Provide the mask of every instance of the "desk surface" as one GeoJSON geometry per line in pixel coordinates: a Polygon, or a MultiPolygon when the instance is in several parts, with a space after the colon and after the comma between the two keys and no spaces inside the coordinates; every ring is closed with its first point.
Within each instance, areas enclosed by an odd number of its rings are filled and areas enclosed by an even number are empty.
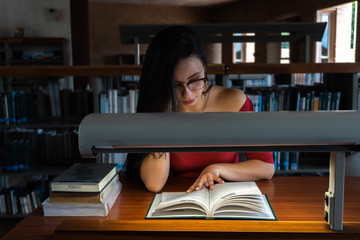
{"type": "MultiPolygon", "coordinates": [[[[360,178],[346,178],[345,185],[344,214],[344,231],[340,232],[331,231],[323,219],[324,211],[324,194],[328,189],[329,181],[327,177],[275,177],[271,180],[256,181],[262,192],[267,194],[278,220],[279,221],[225,220],[204,220],[198,219],[174,220],[150,220],[144,219],[145,215],[153,197],[153,193],[146,192],[142,184],[123,181],[123,189],[114,206],[107,217],[44,217],[41,208],[25,218],[13,229],[3,237],[4,240],[15,239],[55,239],[85,239],[98,239],[100,234],[102,238],[116,239],[127,238],[138,239],[150,238],[157,239],[165,239],[169,238],[178,239],[190,237],[199,239],[216,238],[239,238],[246,239],[257,238],[266,236],[267,239],[275,239],[299,238],[316,239],[320,237],[339,239],[360,239],[360,178]]],[[[185,191],[191,184],[193,179],[169,179],[163,191],[185,191]]]]}

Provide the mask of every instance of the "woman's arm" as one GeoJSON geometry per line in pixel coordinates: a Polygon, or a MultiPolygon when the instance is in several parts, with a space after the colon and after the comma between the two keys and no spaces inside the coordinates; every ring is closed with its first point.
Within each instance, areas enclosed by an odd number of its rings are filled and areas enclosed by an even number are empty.
{"type": "Polygon", "coordinates": [[[154,192],[158,192],[162,189],[166,182],[169,174],[170,164],[170,157],[169,153],[156,153],[154,154],[148,154],[142,162],[140,168],[140,176],[146,187],[148,191],[154,192]]]}
{"type": "Polygon", "coordinates": [[[195,190],[199,190],[203,187],[208,185],[211,190],[214,186],[214,181],[221,183],[224,183],[223,179],[230,181],[256,181],[262,179],[271,179],[274,174],[275,170],[273,163],[269,163],[259,160],[253,160],[248,160],[243,162],[235,163],[220,163],[212,164],[205,168],[201,173],[193,185],[189,188],[187,192],[191,192],[195,190]]]}

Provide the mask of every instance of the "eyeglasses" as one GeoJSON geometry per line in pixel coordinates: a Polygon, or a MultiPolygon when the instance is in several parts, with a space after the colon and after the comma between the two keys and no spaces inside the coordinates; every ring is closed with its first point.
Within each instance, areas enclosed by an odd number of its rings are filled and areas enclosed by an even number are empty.
{"type": "Polygon", "coordinates": [[[175,84],[175,87],[177,91],[181,92],[185,89],[185,85],[190,91],[196,91],[201,89],[204,88],[205,85],[209,78],[205,77],[203,78],[202,78],[191,80],[186,83],[182,83],[178,82],[175,84]]]}

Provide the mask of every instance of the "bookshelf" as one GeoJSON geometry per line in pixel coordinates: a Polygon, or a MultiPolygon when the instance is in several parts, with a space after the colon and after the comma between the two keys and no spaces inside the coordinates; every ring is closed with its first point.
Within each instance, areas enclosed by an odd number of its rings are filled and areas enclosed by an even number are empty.
{"type": "MultiPolygon", "coordinates": [[[[63,113],[57,117],[50,115],[44,118],[34,117],[34,122],[5,124],[0,125],[1,141],[4,142],[5,136],[7,131],[13,129],[26,129],[35,130],[42,129],[43,132],[52,132],[56,130],[62,135],[66,132],[74,132],[76,137],[78,125],[82,117],[88,113],[95,112],[99,112],[99,95],[101,91],[109,90],[97,87],[105,82],[112,82],[107,86],[111,89],[119,87],[118,83],[122,81],[122,76],[134,76],[135,79],[139,77],[141,73],[141,66],[137,65],[77,66],[40,66],[4,66],[0,68],[1,89],[5,89],[8,79],[15,78],[26,78],[28,82],[45,81],[52,81],[67,77],[88,77],[92,80],[89,82],[90,90],[82,91],[90,94],[85,98],[92,107],[87,109],[81,116],[64,116],[63,113]]],[[[320,73],[329,78],[324,78],[324,82],[328,80],[332,82],[331,86],[327,85],[320,88],[327,87],[335,91],[339,85],[346,85],[345,89],[341,89],[342,93],[341,102],[345,96],[349,99],[345,105],[340,105],[340,110],[358,109],[358,72],[360,68],[360,64],[341,63],[335,64],[330,63],[322,64],[300,64],[236,64],[232,65],[216,64],[208,66],[207,72],[217,84],[225,85],[230,79],[232,75],[251,74],[284,74],[290,76],[294,73],[300,73],[315,74],[320,73]]],[[[13,179],[18,177],[25,178],[36,175],[47,176],[53,177],[68,166],[75,161],[84,161],[79,156],[70,158],[65,161],[53,161],[42,157],[37,163],[37,168],[30,168],[26,171],[19,171],[7,172],[2,170],[1,174],[2,178],[8,178],[13,179]]],[[[299,166],[297,170],[279,170],[276,174],[283,175],[296,175],[309,174],[326,175],[328,172],[328,156],[315,156],[321,160],[314,161],[314,156],[309,156],[303,159],[303,165],[300,164],[302,160],[299,161],[299,166]]],[[[301,88],[302,86],[294,84],[293,88],[301,88]]],[[[75,140],[73,149],[77,149],[77,142],[75,140]]],[[[4,154],[1,154],[1,160],[4,161],[4,154]]],[[[37,101],[37,96],[34,96],[35,102],[37,101]]],[[[77,90],[71,90],[74,94],[77,90]]],[[[37,149],[37,152],[45,151],[37,149]]]]}
{"type": "Polygon", "coordinates": [[[34,66],[43,65],[65,65],[65,49],[66,39],[62,38],[0,38],[0,65],[5,66],[34,66]]]}
{"type": "MultiPolygon", "coordinates": [[[[57,118],[50,112],[39,117],[36,112],[40,97],[35,94],[35,88],[40,88],[51,95],[55,95],[48,90],[59,80],[55,77],[41,78],[30,75],[19,77],[10,75],[0,77],[0,99],[1,104],[0,119],[0,170],[0,216],[1,220],[12,220],[17,221],[29,213],[46,197],[48,179],[57,175],[72,162],[68,160],[60,161],[61,153],[65,149],[65,145],[69,146],[71,141],[66,141],[64,136],[65,143],[55,147],[55,143],[60,141],[60,136],[68,134],[78,127],[79,119],[57,118]],[[12,111],[6,121],[4,117],[10,111],[4,107],[5,98],[13,101],[17,112],[12,111]],[[45,152],[41,148],[49,149],[45,155],[35,153],[45,152]],[[23,207],[26,198],[27,208],[23,207]],[[54,159],[57,154],[58,160],[54,159]],[[54,153],[52,158],[50,152],[54,153]]],[[[8,38],[0,38],[0,66],[6,68],[30,66],[64,66],[66,62],[65,48],[67,43],[65,38],[26,38],[10,37],[8,38]]],[[[48,94],[48,99],[43,98],[43,105],[49,100],[49,106],[53,101],[48,94]]],[[[77,142],[73,136],[72,142],[77,142]]]]}
{"type": "MultiPolygon", "coordinates": [[[[324,111],[331,110],[354,110],[358,109],[358,77],[357,70],[352,68],[351,64],[344,63],[338,64],[333,63],[327,64],[310,64],[299,63],[295,64],[236,64],[229,66],[229,77],[222,83],[231,87],[237,87],[243,90],[249,95],[257,100],[261,97],[260,102],[261,106],[257,106],[258,110],[267,111],[314,111],[314,106],[312,100],[317,99],[316,110],[324,111]],[[246,81],[252,83],[256,82],[265,83],[265,85],[248,84],[252,86],[246,86],[246,81]]],[[[328,153],[321,153],[301,152],[298,159],[293,161],[297,163],[293,168],[291,165],[291,154],[290,159],[285,161],[290,164],[283,166],[281,163],[283,157],[278,154],[274,154],[275,161],[279,161],[276,165],[276,175],[314,175],[325,176],[329,174],[328,153]]],[[[284,157],[286,160],[290,157],[284,157]]]]}

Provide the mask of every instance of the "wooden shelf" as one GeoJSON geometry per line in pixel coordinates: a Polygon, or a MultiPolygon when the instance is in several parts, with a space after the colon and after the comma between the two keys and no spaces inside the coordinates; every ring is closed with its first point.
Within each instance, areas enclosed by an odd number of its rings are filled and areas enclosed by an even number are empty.
{"type": "Polygon", "coordinates": [[[80,122],[81,122],[82,118],[74,117],[48,117],[44,118],[39,118],[35,120],[36,121],[32,123],[18,124],[6,124],[0,125],[0,129],[19,128],[34,128],[32,129],[39,128],[78,128],[80,122]]]}
{"type": "Polygon", "coordinates": [[[228,66],[227,74],[257,74],[261,73],[276,74],[304,73],[355,73],[360,72],[360,63],[309,63],[311,64],[303,63],[281,64],[271,64],[263,63],[265,64],[255,63],[243,63],[241,64],[233,64],[228,66]]]}
{"type": "Polygon", "coordinates": [[[299,168],[295,170],[276,170],[276,174],[299,174],[316,173],[321,173],[328,174],[329,172],[329,168],[320,168],[316,166],[315,166],[310,167],[309,165],[309,168],[299,168]]]}
{"type": "Polygon", "coordinates": [[[7,172],[2,172],[1,175],[6,176],[26,176],[39,175],[56,176],[60,174],[66,170],[73,163],[69,164],[67,165],[69,166],[63,166],[45,167],[35,167],[25,171],[7,172]]]}
{"type": "Polygon", "coordinates": [[[8,38],[0,38],[0,43],[24,43],[35,44],[42,43],[40,44],[49,43],[65,43],[67,39],[63,38],[26,38],[14,37],[10,37],[8,38]]]}
{"type": "Polygon", "coordinates": [[[38,59],[28,60],[24,60],[20,59],[22,60],[10,60],[10,64],[13,65],[28,65],[32,64],[34,65],[38,64],[47,65],[45,64],[49,65],[54,64],[63,65],[63,63],[64,63],[62,59],[38,59]]]}
{"type": "Polygon", "coordinates": [[[79,124],[74,124],[76,123],[70,124],[63,124],[59,123],[47,124],[35,123],[33,124],[14,124],[4,125],[0,125],[0,129],[20,128],[22,128],[39,129],[46,128],[44,129],[60,128],[64,129],[69,128],[78,128],[79,124]]]}
{"type": "Polygon", "coordinates": [[[0,220],[4,220],[15,219],[13,220],[18,219],[22,219],[27,215],[25,214],[0,214],[0,220]]]}
{"type": "MultiPolygon", "coordinates": [[[[284,64],[265,64],[249,63],[247,64],[234,64],[230,65],[218,64],[212,64],[207,67],[207,73],[220,75],[229,74],[251,74],[266,73],[270,74],[313,73],[356,73],[360,72],[360,63],[320,63],[308,64],[304,63],[284,64]]],[[[21,67],[17,66],[7,67],[0,67],[0,77],[15,77],[19,76],[28,77],[52,77],[75,76],[85,76],[89,77],[98,76],[110,76],[133,75],[141,75],[142,67],[141,65],[92,65],[87,66],[29,66],[21,67]]]]}

